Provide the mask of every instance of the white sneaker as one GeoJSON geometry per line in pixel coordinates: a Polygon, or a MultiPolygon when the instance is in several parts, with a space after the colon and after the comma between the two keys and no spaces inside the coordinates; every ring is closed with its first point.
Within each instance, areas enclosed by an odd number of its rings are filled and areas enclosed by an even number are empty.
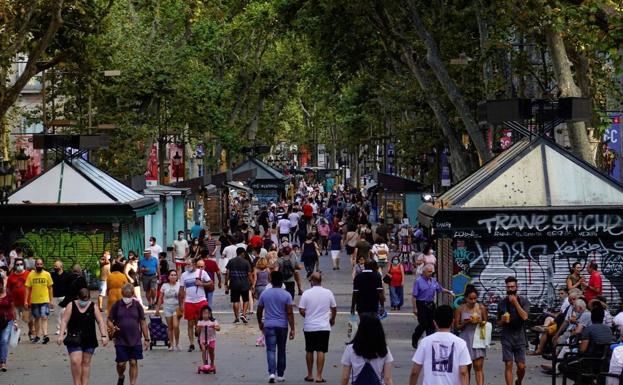
{"type": "Polygon", "coordinates": [[[280,376],[279,375],[276,379],[277,382],[284,382],[285,380],[285,378],[280,376]]]}
{"type": "Polygon", "coordinates": [[[269,381],[267,382],[271,383],[275,383],[275,374],[270,374],[269,377],[269,381]]]}
{"type": "Polygon", "coordinates": [[[55,331],[54,335],[59,335],[60,333],[60,331],[58,330],[56,331],[55,331]]]}

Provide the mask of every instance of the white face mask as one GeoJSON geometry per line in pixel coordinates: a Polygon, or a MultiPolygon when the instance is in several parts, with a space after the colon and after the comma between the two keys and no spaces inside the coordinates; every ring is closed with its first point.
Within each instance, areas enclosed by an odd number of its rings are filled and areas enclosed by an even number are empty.
{"type": "Polygon", "coordinates": [[[129,298],[123,297],[122,299],[124,303],[124,304],[128,305],[132,303],[133,299],[134,298],[129,298]]]}

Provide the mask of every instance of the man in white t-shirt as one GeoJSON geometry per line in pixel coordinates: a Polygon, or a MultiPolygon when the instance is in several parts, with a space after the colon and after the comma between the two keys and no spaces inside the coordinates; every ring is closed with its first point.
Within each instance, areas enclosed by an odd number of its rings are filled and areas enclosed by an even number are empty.
{"type": "Polygon", "coordinates": [[[295,240],[295,235],[298,228],[300,217],[297,208],[293,208],[291,213],[287,216],[290,222],[290,229],[291,241],[295,240]]]}
{"type": "Polygon", "coordinates": [[[423,368],[424,376],[422,385],[469,385],[468,365],[472,363],[467,346],[465,341],[452,333],[450,329],[453,321],[453,309],[447,305],[442,305],[435,310],[434,321],[437,328],[437,332],[421,340],[412,359],[414,363],[410,375],[409,385],[416,385],[420,374],[423,368]]]}
{"type": "Polygon", "coordinates": [[[188,242],[184,237],[184,231],[178,231],[178,239],[173,242],[175,263],[178,276],[180,276],[181,272],[185,265],[185,261],[189,254],[189,246],[188,242]]]}
{"type": "Polygon", "coordinates": [[[153,236],[149,238],[149,245],[147,248],[151,253],[151,257],[156,259],[156,261],[159,257],[159,255],[163,250],[161,246],[157,245],[156,240],[157,239],[153,236]]]}
{"type": "Polygon", "coordinates": [[[291,224],[290,220],[284,216],[283,218],[279,220],[277,224],[279,235],[279,240],[281,240],[285,237],[289,238],[290,234],[291,224]]]}
{"type": "Polygon", "coordinates": [[[194,263],[190,258],[186,260],[185,272],[181,275],[180,302],[183,302],[183,309],[184,317],[188,322],[188,329],[189,347],[188,351],[191,352],[195,349],[194,342],[195,327],[200,315],[202,307],[208,305],[206,294],[206,290],[211,291],[215,287],[209,275],[204,269],[205,265],[204,261],[200,258],[194,263]]]}
{"type": "Polygon", "coordinates": [[[314,351],[316,352],[317,362],[317,371],[315,379],[316,382],[323,382],[323,369],[325,361],[325,355],[328,350],[329,339],[331,328],[334,325],[337,311],[336,302],[333,293],[329,290],[321,286],[321,272],[315,272],[309,277],[311,288],[303,292],[299,305],[299,312],[304,318],[304,330],[307,370],[307,376],[304,380],[308,382],[314,381],[313,372],[314,351]]]}
{"type": "Polygon", "coordinates": [[[229,261],[237,256],[236,250],[240,247],[244,248],[246,250],[247,246],[242,240],[242,236],[239,234],[234,235],[234,240],[235,244],[230,245],[224,248],[221,256],[219,264],[219,268],[224,272],[226,271],[226,266],[229,261]]]}

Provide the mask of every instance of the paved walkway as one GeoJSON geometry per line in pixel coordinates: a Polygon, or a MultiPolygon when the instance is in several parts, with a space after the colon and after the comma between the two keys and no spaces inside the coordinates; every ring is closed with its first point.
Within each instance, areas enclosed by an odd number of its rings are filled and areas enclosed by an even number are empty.
{"type": "MultiPolygon", "coordinates": [[[[169,352],[162,346],[145,353],[145,359],[140,362],[139,384],[162,385],[173,383],[193,384],[215,384],[230,385],[267,383],[265,349],[254,346],[259,333],[255,319],[247,325],[233,325],[231,312],[223,291],[217,291],[215,298],[216,315],[223,326],[217,337],[216,359],[218,372],[213,375],[197,375],[196,370],[200,360],[200,352],[169,352]]],[[[8,363],[9,371],[0,375],[0,385],[51,385],[72,383],[66,349],[53,344],[45,345],[23,342],[16,348],[11,350],[8,363]]],[[[341,367],[339,363],[346,339],[346,325],[350,303],[350,270],[331,271],[329,258],[323,256],[321,263],[324,279],[324,286],[334,291],[338,303],[339,315],[331,336],[330,349],[325,367],[325,378],[329,384],[340,384],[341,367]]],[[[394,357],[394,384],[399,385],[407,384],[413,350],[410,345],[410,337],[415,323],[409,304],[400,313],[392,312],[384,324],[390,348],[394,357]]],[[[288,355],[287,359],[286,384],[306,384],[303,380],[306,374],[304,343],[302,332],[302,318],[296,315],[296,338],[287,345],[288,355]]],[[[96,385],[116,384],[114,349],[110,347],[97,349],[93,360],[91,384],[96,385]]],[[[499,385],[504,383],[499,342],[491,348],[485,363],[486,384],[499,385]]],[[[527,376],[524,384],[546,385],[551,384],[551,378],[541,374],[537,366],[543,361],[529,356],[527,376]]],[[[186,323],[182,323],[182,346],[187,349],[188,341],[185,335],[186,323]]],[[[408,278],[407,288],[411,287],[412,278],[408,278]]],[[[55,330],[55,325],[51,325],[50,330],[55,330]]]]}

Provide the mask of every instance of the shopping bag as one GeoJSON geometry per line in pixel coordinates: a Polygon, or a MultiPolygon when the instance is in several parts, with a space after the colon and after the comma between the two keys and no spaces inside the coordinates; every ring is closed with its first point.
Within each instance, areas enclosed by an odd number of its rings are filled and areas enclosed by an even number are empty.
{"type": "Polygon", "coordinates": [[[351,315],[350,319],[347,322],[347,339],[352,340],[358,329],[358,317],[355,315],[351,315]]]}
{"type": "Polygon", "coordinates": [[[21,330],[18,328],[13,327],[11,333],[9,341],[9,345],[14,348],[15,346],[16,348],[19,342],[21,330]]]}
{"type": "Polygon", "coordinates": [[[485,322],[484,326],[480,325],[476,327],[474,335],[473,340],[472,348],[477,349],[484,349],[488,348],[491,342],[492,326],[491,322],[485,322]]]}

